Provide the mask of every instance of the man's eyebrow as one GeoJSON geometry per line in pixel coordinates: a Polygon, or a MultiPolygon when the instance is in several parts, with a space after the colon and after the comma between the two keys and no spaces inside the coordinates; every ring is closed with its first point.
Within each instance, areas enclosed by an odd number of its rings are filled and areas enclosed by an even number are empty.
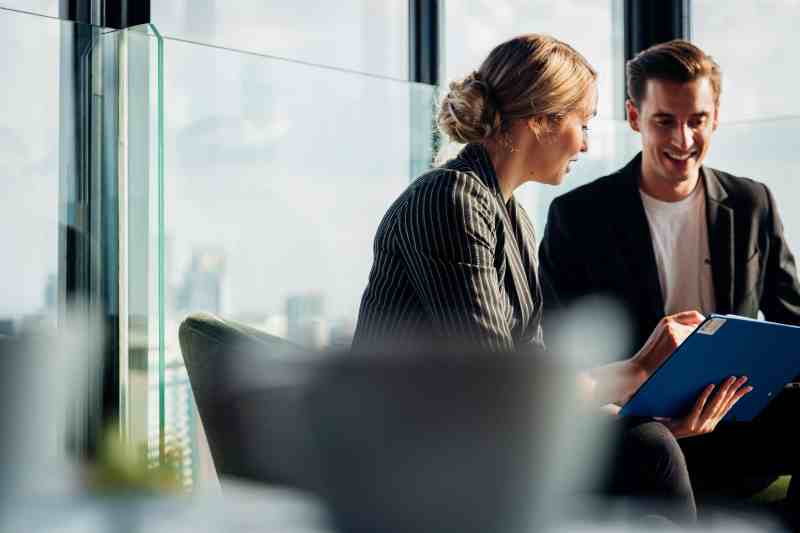
{"type": "MultiPolygon", "coordinates": [[[[674,118],[674,114],[663,111],[658,111],[660,112],[653,113],[652,117],[657,118],[674,118]]],[[[711,114],[707,111],[699,111],[691,114],[691,116],[696,117],[707,117],[711,114]]]]}

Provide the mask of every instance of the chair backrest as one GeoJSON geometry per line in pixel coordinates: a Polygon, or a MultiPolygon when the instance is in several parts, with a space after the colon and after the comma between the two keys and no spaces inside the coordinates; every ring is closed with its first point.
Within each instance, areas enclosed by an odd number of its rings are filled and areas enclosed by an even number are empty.
{"type": "Polygon", "coordinates": [[[316,474],[315,462],[310,449],[303,407],[305,389],[315,359],[312,353],[290,342],[239,323],[204,313],[196,313],[185,319],[179,329],[180,344],[195,400],[218,474],[274,484],[307,489],[312,488],[316,474]]]}

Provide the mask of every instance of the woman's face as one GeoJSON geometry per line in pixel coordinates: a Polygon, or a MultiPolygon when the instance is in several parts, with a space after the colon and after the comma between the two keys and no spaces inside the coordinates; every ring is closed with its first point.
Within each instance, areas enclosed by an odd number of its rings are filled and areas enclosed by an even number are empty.
{"type": "Polygon", "coordinates": [[[570,170],[571,164],[577,161],[581,153],[588,151],[588,142],[589,122],[596,114],[597,91],[594,84],[585,97],[583,103],[579,109],[568,114],[547,133],[540,139],[536,139],[530,124],[528,128],[530,134],[534,137],[527,152],[529,157],[530,180],[552,185],[559,185],[570,170]]]}

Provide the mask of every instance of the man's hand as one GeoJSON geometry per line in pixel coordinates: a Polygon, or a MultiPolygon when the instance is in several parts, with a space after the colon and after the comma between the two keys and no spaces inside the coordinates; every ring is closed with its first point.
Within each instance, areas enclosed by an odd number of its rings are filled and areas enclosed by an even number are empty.
{"type": "Polygon", "coordinates": [[[582,399],[587,406],[601,405],[609,403],[624,405],[649,376],[658,368],[704,319],[703,315],[695,311],[687,311],[662,318],[644,345],[637,354],[628,359],[592,368],[578,375],[578,387],[582,399]]]}
{"type": "Polygon", "coordinates": [[[705,434],[713,431],[717,425],[741,398],[753,390],[753,386],[743,386],[748,378],[744,376],[738,378],[731,376],[720,384],[719,388],[711,399],[711,395],[715,387],[713,384],[707,386],[700,395],[690,413],[682,419],[666,419],[661,421],[669,428],[676,438],[682,438],[705,434]]]}
{"type": "Polygon", "coordinates": [[[632,358],[632,362],[640,369],[645,380],[651,375],[694,330],[698,325],[704,321],[705,317],[697,311],[686,311],[662,318],[638,353],[632,358]]]}

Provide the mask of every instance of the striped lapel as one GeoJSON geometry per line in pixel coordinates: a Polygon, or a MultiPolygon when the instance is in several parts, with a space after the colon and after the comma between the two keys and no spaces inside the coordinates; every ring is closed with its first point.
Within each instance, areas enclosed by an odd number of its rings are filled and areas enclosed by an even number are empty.
{"type": "Polygon", "coordinates": [[[509,294],[512,305],[518,308],[522,326],[528,326],[535,306],[534,298],[539,296],[533,294],[527,273],[529,271],[536,275],[536,265],[529,263],[536,254],[521,253],[520,241],[526,243],[525,226],[513,196],[506,207],[492,163],[484,147],[479,144],[469,144],[463,149],[456,160],[446,166],[455,170],[470,172],[479,178],[493,193],[502,224],[504,236],[504,250],[511,276],[511,284],[507,283],[508,275],[503,281],[506,290],[509,294]],[[527,262],[523,260],[523,255],[528,258],[527,262]]]}

